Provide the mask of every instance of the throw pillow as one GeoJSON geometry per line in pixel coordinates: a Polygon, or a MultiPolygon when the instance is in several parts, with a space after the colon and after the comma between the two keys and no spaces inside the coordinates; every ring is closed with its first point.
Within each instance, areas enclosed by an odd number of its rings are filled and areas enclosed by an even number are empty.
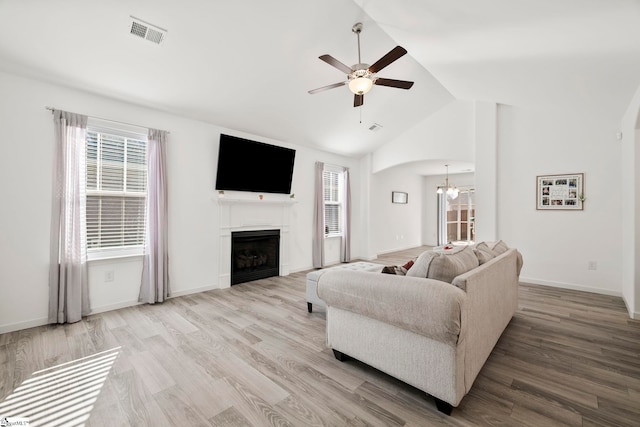
{"type": "Polygon", "coordinates": [[[386,274],[401,275],[406,275],[407,269],[401,266],[385,266],[382,270],[381,272],[386,274]]]}
{"type": "Polygon", "coordinates": [[[505,242],[501,240],[498,241],[493,243],[494,244],[490,246],[490,248],[496,256],[497,256],[505,252],[509,249],[505,242]]]}
{"type": "Polygon", "coordinates": [[[455,277],[479,266],[479,261],[472,247],[468,246],[464,246],[457,250],[449,251],[439,254],[440,256],[434,258],[429,265],[427,277],[434,279],[452,283],[455,277]]]}
{"type": "Polygon", "coordinates": [[[496,254],[490,249],[486,242],[482,242],[477,244],[476,243],[474,250],[477,257],[480,265],[484,264],[494,258],[495,258],[496,254]]]}
{"type": "Polygon", "coordinates": [[[426,278],[429,268],[430,264],[434,258],[439,256],[439,254],[435,252],[431,251],[425,251],[419,256],[413,264],[408,270],[406,275],[413,277],[419,277],[426,278]]]}

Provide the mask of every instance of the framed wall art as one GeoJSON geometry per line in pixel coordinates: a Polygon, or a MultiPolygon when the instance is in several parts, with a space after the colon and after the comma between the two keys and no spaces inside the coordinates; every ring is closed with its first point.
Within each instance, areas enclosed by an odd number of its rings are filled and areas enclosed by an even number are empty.
{"type": "Polygon", "coordinates": [[[392,193],[392,203],[405,204],[409,203],[408,202],[408,193],[404,192],[400,192],[394,191],[392,193]]]}
{"type": "Polygon", "coordinates": [[[576,174],[543,175],[537,176],[537,185],[536,210],[583,210],[584,200],[584,173],[576,174]]]}

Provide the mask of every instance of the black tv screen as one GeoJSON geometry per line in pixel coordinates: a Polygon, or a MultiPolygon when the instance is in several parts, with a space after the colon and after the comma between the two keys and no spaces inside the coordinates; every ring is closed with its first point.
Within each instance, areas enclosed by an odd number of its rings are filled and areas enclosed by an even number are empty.
{"type": "Polygon", "coordinates": [[[215,190],[226,190],[256,192],[290,194],[295,156],[295,150],[223,134],[220,134],[220,140],[215,190]]]}

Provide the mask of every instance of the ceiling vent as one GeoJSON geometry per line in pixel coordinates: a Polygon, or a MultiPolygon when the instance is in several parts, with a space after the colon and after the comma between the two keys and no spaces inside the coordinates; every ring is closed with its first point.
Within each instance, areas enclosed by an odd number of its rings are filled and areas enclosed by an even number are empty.
{"type": "Polygon", "coordinates": [[[165,38],[167,33],[167,30],[161,28],[148,23],[132,16],[131,15],[130,30],[130,34],[147,40],[152,42],[156,44],[160,44],[165,38]]]}
{"type": "Polygon", "coordinates": [[[373,125],[369,127],[369,130],[375,132],[379,131],[383,126],[379,124],[375,123],[373,125]]]}

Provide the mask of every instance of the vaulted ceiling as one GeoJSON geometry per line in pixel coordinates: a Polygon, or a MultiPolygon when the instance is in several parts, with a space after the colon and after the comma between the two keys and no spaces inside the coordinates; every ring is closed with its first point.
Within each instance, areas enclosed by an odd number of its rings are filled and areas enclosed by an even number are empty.
{"type": "Polygon", "coordinates": [[[393,0],[279,0],[270,2],[254,0],[215,1],[207,0],[113,0],[100,2],[83,0],[0,0],[0,70],[20,74],[274,139],[352,156],[371,152],[455,99],[474,99],[531,107],[571,109],[618,121],[640,83],[640,0],[562,0],[543,2],[536,0],[393,0]],[[345,80],[343,73],[317,58],[326,53],[348,65],[357,63],[357,40],[351,29],[356,21],[365,24],[361,37],[362,61],[371,64],[398,44],[410,52],[379,73],[382,77],[415,81],[413,89],[405,90],[376,86],[365,97],[364,108],[353,108],[353,96],[345,86],[310,96],[308,90],[345,80]],[[166,38],[159,46],[129,34],[130,15],[168,30],[166,38]],[[375,133],[368,129],[375,122],[383,127],[375,133]]]}

